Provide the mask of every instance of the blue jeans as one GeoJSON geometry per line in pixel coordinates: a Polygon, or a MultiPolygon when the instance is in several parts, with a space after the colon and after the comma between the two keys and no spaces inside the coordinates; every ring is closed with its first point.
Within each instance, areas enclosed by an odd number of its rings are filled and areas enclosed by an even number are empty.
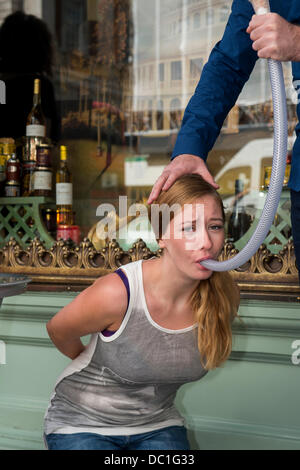
{"type": "Polygon", "coordinates": [[[292,233],[295,252],[296,261],[299,272],[299,285],[300,283],[300,193],[293,190],[291,190],[291,211],[292,233]]]}
{"type": "Polygon", "coordinates": [[[127,436],[109,436],[86,432],[73,434],[50,434],[45,436],[48,448],[48,450],[190,450],[186,428],[183,426],[171,426],[164,428],[149,432],[127,436]]]}

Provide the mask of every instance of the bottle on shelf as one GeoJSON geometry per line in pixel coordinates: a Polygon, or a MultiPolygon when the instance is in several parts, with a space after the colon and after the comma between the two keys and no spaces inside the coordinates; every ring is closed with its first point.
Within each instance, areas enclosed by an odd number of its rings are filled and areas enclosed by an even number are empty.
{"type": "Polygon", "coordinates": [[[30,197],[34,195],[34,174],[36,166],[36,162],[34,161],[25,161],[22,165],[22,182],[21,187],[22,187],[21,191],[22,197],[30,197]]]}
{"type": "Polygon", "coordinates": [[[36,166],[34,171],[33,178],[33,194],[34,196],[38,196],[51,197],[52,191],[52,168],[50,167],[40,166],[36,166]]]}
{"type": "Polygon", "coordinates": [[[52,193],[52,170],[51,149],[51,145],[47,144],[40,144],[37,148],[37,158],[36,165],[33,177],[33,188],[34,196],[40,196],[51,197],[52,193]]]}
{"type": "Polygon", "coordinates": [[[241,238],[248,230],[251,224],[251,217],[246,211],[242,199],[242,194],[244,189],[244,185],[243,180],[237,179],[235,182],[235,199],[232,213],[229,219],[228,226],[228,241],[235,242],[241,238]]]}
{"type": "Polygon", "coordinates": [[[72,175],[68,167],[68,163],[67,146],[61,146],[60,153],[60,166],[56,174],[56,194],[57,216],[57,225],[62,225],[73,226],[73,194],[72,175]]]}
{"type": "Polygon", "coordinates": [[[46,137],[46,120],[42,109],[41,98],[41,83],[40,79],[34,79],[34,85],[33,106],[28,116],[26,124],[26,136],[29,137],[42,137],[42,138],[46,137]]]}
{"type": "Polygon", "coordinates": [[[48,144],[49,143],[45,143],[38,146],[37,147],[37,166],[48,167],[52,167],[52,145],[48,144]]]}
{"type": "Polygon", "coordinates": [[[56,225],[56,210],[51,208],[47,208],[42,210],[42,214],[45,226],[46,226],[47,230],[51,236],[55,239],[56,237],[57,226],[56,225]]]}
{"type": "Polygon", "coordinates": [[[20,162],[15,153],[13,153],[7,162],[6,171],[5,197],[20,197],[21,170],[21,166],[20,162]]]}
{"type": "Polygon", "coordinates": [[[44,143],[48,140],[46,136],[46,119],[43,112],[42,108],[41,97],[41,83],[40,79],[34,79],[34,85],[33,106],[28,116],[26,123],[26,136],[24,140],[23,162],[28,161],[37,161],[37,155],[38,147],[44,143]]]}
{"type": "Polygon", "coordinates": [[[16,153],[16,148],[14,140],[10,138],[2,138],[0,144],[0,194],[1,196],[5,196],[5,186],[7,179],[7,164],[10,159],[12,155],[16,153]]]}

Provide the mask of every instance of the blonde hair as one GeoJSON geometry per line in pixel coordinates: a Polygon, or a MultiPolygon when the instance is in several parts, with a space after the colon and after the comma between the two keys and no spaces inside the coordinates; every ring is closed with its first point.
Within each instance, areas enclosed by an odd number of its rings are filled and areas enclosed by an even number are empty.
{"type": "MultiPolygon", "coordinates": [[[[208,370],[214,369],[224,363],[228,358],[232,349],[232,321],[238,316],[239,300],[239,290],[237,285],[228,272],[214,272],[209,279],[201,280],[191,296],[190,303],[195,319],[198,324],[198,347],[201,357],[202,365],[208,370]]],[[[178,178],[168,191],[162,192],[155,202],[160,208],[158,223],[154,230],[158,230],[155,235],[158,242],[163,236],[163,211],[175,204],[183,205],[191,203],[204,196],[211,195],[219,204],[221,209],[224,222],[225,222],[225,215],[222,200],[220,196],[215,189],[200,176],[195,174],[189,174],[178,178]]],[[[148,206],[148,216],[151,223],[151,206],[148,206]]],[[[169,220],[171,221],[175,216],[171,211],[169,220]]]]}

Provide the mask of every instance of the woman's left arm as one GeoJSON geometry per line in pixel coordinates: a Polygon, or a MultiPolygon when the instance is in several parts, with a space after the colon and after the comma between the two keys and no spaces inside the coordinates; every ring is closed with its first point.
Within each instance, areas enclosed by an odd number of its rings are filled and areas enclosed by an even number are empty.
{"type": "Polygon", "coordinates": [[[84,351],[85,347],[82,342],[80,338],[78,338],[72,339],[68,341],[62,340],[54,334],[48,324],[47,325],[47,331],[50,338],[53,343],[60,352],[66,356],[73,360],[77,357],[84,351]]]}
{"type": "Polygon", "coordinates": [[[79,338],[104,330],[120,320],[124,316],[127,306],[127,291],[120,277],[117,274],[111,273],[99,279],[92,285],[79,294],[71,303],[67,305],[54,316],[47,324],[47,330],[50,338],[60,352],[72,359],[74,359],[84,351],[85,347],[79,338]]]}

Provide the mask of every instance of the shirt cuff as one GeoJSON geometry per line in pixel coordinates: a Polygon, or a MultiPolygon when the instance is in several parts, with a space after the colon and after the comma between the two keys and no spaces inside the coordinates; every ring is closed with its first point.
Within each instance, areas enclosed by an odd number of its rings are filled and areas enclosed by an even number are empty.
{"type": "Polygon", "coordinates": [[[177,156],[184,154],[188,154],[200,157],[205,161],[206,161],[208,154],[207,150],[204,148],[202,139],[183,135],[178,135],[176,143],[172,153],[171,160],[172,160],[177,156]]]}

